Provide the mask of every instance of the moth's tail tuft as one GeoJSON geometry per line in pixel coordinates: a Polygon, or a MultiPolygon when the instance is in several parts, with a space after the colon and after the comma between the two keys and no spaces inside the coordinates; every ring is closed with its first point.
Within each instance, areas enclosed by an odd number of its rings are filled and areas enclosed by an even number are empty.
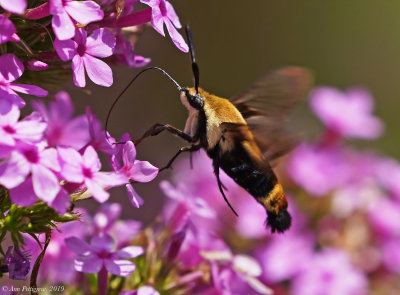
{"type": "Polygon", "coordinates": [[[268,212],[267,210],[268,217],[266,221],[266,226],[271,228],[271,232],[274,233],[276,230],[278,233],[282,233],[285,231],[290,228],[291,222],[291,217],[287,210],[285,208],[284,210],[280,210],[278,214],[276,214],[273,212],[268,212]]]}

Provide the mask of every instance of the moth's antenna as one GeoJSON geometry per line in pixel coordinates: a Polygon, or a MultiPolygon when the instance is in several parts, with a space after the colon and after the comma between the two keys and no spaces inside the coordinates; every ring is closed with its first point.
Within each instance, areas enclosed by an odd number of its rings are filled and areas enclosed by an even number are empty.
{"type": "Polygon", "coordinates": [[[199,68],[196,62],[195,53],[194,49],[193,40],[190,27],[187,25],[185,28],[187,39],[189,46],[189,50],[191,58],[192,64],[192,69],[194,81],[194,85],[196,92],[197,93],[198,93],[199,81],[199,68]]]}
{"type": "Polygon", "coordinates": [[[158,70],[170,80],[178,90],[180,92],[184,90],[166,71],[158,67],[147,67],[134,76],[128,84],[122,91],[114,101],[112,105],[111,106],[106,118],[105,129],[105,133],[107,141],[110,143],[108,133],[108,124],[111,113],[117,103],[122,96],[138,77],[148,70],[158,70]]]}

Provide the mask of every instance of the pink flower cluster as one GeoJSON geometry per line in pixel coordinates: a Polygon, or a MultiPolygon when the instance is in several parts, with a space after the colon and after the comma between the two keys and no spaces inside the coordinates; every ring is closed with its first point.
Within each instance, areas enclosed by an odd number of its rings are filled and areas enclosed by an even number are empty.
{"type": "Polygon", "coordinates": [[[50,103],[48,109],[42,102],[35,102],[36,111],[20,120],[20,111],[16,104],[12,104],[8,111],[5,106],[1,109],[3,114],[0,121],[0,131],[2,135],[0,141],[0,184],[9,189],[12,202],[22,206],[32,206],[38,198],[44,201],[62,214],[66,211],[70,204],[70,194],[79,189],[86,189],[98,202],[105,202],[109,197],[108,189],[115,186],[128,185],[132,202],[138,207],[137,196],[129,182],[131,180],[142,182],[150,181],[157,175],[158,169],[146,162],[136,160],[136,153],[132,142],[116,147],[109,142],[104,131],[99,128],[100,124],[89,110],[86,116],[73,117],[73,106],[68,95],[64,92],[60,92],[55,97],[55,101],[50,103]],[[101,172],[101,165],[97,151],[102,146],[108,146],[108,150],[112,152],[112,163],[115,167],[115,171],[109,172],[101,172]],[[122,157],[123,164],[118,163],[122,157]],[[89,132],[97,128],[97,132],[89,132]]]}
{"type": "MultiPolygon", "coordinates": [[[[52,53],[56,51],[59,60],[66,62],[71,61],[75,85],[79,87],[85,87],[86,83],[85,74],[96,84],[107,87],[113,85],[113,75],[110,66],[100,59],[115,57],[114,60],[132,67],[138,67],[146,65],[150,59],[134,54],[134,44],[129,35],[125,31],[125,27],[139,26],[151,21],[155,30],[164,36],[164,23],[174,43],[181,51],[188,52],[188,47],[185,41],[177,29],[182,28],[179,19],[172,5],[167,0],[147,1],[141,1],[150,7],[140,11],[134,10],[134,4],[139,1],[121,1],[117,4],[122,12],[116,12],[116,1],[103,1],[99,3],[91,0],[84,1],[68,0],[50,0],[40,5],[27,10],[27,0],[3,0],[0,4],[7,12],[0,15],[0,44],[8,42],[22,42],[20,36],[16,34],[16,27],[9,18],[12,13],[21,18],[32,21],[51,16],[51,25],[45,30],[54,32],[56,38],[48,52],[42,52],[38,55],[42,60],[27,60],[26,64],[31,64],[34,70],[45,70],[49,67],[61,67],[52,53]]],[[[33,54],[28,52],[27,57],[33,54]]],[[[14,70],[8,67],[9,72],[14,70]]]]}

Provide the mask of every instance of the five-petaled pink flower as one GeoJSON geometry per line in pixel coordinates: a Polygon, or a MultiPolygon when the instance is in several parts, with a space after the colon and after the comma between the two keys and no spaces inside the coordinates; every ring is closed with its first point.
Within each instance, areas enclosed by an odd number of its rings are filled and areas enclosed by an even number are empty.
{"type": "Polygon", "coordinates": [[[128,183],[128,179],[124,175],[112,172],[100,172],[101,164],[96,152],[92,146],[88,146],[82,155],[72,148],[60,148],[58,149],[60,157],[62,160],[62,169],[61,174],[66,180],[75,183],[84,183],[88,190],[98,202],[104,202],[109,198],[109,194],[106,190],[106,188],[117,186],[128,183]]]}
{"type": "Polygon", "coordinates": [[[54,200],[60,190],[60,185],[56,173],[60,171],[60,166],[57,157],[57,153],[55,149],[44,149],[42,144],[33,145],[20,142],[7,160],[3,161],[0,165],[0,184],[11,190],[23,183],[30,173],[32,174],[32,179],[33,189],[36,195],[46,201],[50,202],[54,200]]]}
{"type": "Polygon", "coordinates": [[[328,87],[318,87],[311,93],[310,100],[311,107],[315,113],[321,120],[327,128],[341,136],[346,137],[369,139],[373,139],[379,137],[383,130],[383,125],[380,119],[372,115],[374,104],[373,99],[370,93],[364,89],[360,88],[352,88],[345,92],[342,92],[334,88],[328,87]]]}
{"type": "Polygon", "coordinates": [[[80,24],[86,25],[86,24],[97,21],[102,20],[104,16],[104,14],[99,4],[98,4],[93,1],[83,1],[61,0],[50,0],[50,12],[53,16],[52,21],[52,26],[55,34],[59,40],[64,40],[71,39],[75,34],[75,24],[74,20],[80,24]]]}
{"type": "Polygon", "coordinates": [[[90,245],[84,241],[76,237],[72,237],[65,239],[67,247],[81,257],[75,259],[75,270],[87,273],[98,273],[104,267],[109,272],[115,275],[124,277],[130,275],[135,269],[135,264],[132,262],[125,259],[130,258],[134,258],[144,254],[144,248],[137,246],[130,246],[114,251],[115,246],[115,242],[109,234],[103,234],[102,235],[94,236],[91,241],[90,245]]]}
{"type": "Polygon", "coordinates": [[[15,92],[19,92],[33,95],[41,97],[47,96],[48,92],[45,90],[37,86],[25,84],[17,84],[12,82],[16,80],[21,76],[24,71],[24,67],[21,61],[13,54],[5,54],[0,56],[0,103],[2,112],[7,112],[11,110],[12,104],[16,104],[20,109],[25,105],[25,101],[15,92]]]}
{"type": "Polygon", "coordinates": [[[165,37],[164,28],[164,23],[166,26],[169,34],[172,40],[177,47],[184,52],[188,52],[188,46],[185,41],[181,34],[178,32],[176,28],[181,28],[182,26],[176,13],[172,5],[168,1],[164,0],[141,0],[140,2],[144,3],[150,6],[152,9],[151,23],[155,30],[165,37]]]}
{"type": "MultiPolygon", "coordinates": [[[[114,169],[118,172],[124,175],[128,178],[136,182],[147,182],[151,181],[156,177],[158,173],[158,169],[147,161],[141,161],[136,159],[136,150],[134,145],[132,141],[127,141],[123,146],[122,151],[121,149],[112,157],[114,169]],[[120,162],[120,158],[122,158],[123,165],[121,168],[120,162]]],[[[136,192],[133,188],[130,183],[125,185],[129,196],[129,199],[134,206],[138,208],[143,204],[143,200],[136,192]]]]}
{"type": "Polygon", "coordinates": [[[85,87],[86,83],[85,76],[85,69],[90,79],[95,83],[99,85],[108,87],[112,85],[113,81],[112,69],[107,64],[96,57],[108,57],[113,54],[116,42],[116,38],[111,32],[103,28],[95,30],[88,38],[87,33],[84,29],[77,29],[74,40],[66,40],[64,41],[56,39],[54,42],[54,46],[61,60],[65,61],[72,60],[72,66],[74,77],[74,82],[77,87],[85,87]]]}

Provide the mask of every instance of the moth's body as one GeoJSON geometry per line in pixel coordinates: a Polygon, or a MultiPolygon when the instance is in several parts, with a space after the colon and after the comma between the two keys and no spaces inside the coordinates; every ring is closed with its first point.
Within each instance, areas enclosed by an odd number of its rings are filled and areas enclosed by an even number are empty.
{"type": "Polygon", "coordinates": [[[284,232],[290,225],[291,220],[287,210],[287,203],[284,192],[268,162],[264,157],[252,134],[246,121],[238,109],[227,99],[212,95],[200,88],[197,95],[202,98],[203,104],[201,108],[193,107],[187,97],[187,92],[192,96],[196,96],[195,88],[190,88],[181,93],[181,100],[189,112],[185,127],[184,132],[192,137],[196,144],[205,149],[208,155],[213,160],[214,170],[218,178],[218,169],[222,168],[235,182],[246,190],[266,209],[268,216],[267,222],[273,231],[284,232]]]}

